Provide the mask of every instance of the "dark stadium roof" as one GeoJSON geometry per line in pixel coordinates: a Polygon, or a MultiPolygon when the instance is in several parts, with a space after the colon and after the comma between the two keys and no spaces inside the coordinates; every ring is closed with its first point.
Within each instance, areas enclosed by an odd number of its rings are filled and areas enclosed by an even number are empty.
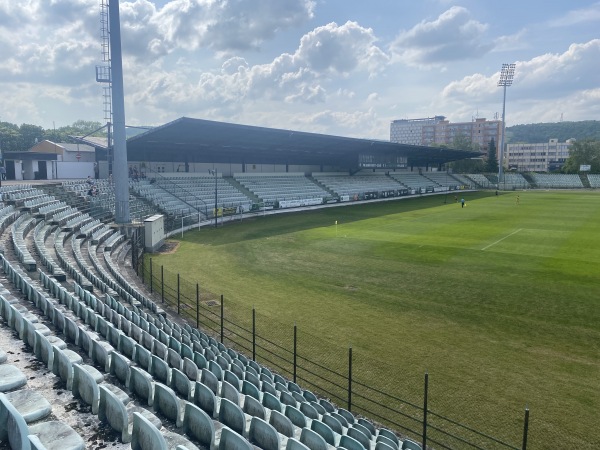
{"type": "Polygon", "coordinates": [[[205,162],[228,163],[334,165],[350,169],[358,167],[358,155],[366,153],[373,154],[407,156],[409,166],[436,166],[444,162],[480,156],[479,152],[468,152],[460,150],[392,143],[387,141],[351,138],[312,133],[234,124],[183,117],[133,137],[127,140],[128,160],[205,162]]]}

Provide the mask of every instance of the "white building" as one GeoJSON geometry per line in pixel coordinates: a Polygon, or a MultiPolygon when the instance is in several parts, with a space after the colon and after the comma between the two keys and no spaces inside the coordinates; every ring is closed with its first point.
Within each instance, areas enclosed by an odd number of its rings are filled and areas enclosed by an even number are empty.
{"type": "Polygon", "coordinates": [[[431,118],[409,119],[401,119],[392,121],[390,128],[390,140],[391,142],[415,145],[424,145],[424,127],[433,125],[446,119],[444,116],[435,116],[431,118]]]}
{"type": "Polygon", "coordinates": [[[452,123],[443,116],[435,116],[430,118],[393,120],[390,126],[390,141],[398,143],[429,146],[436,145],[445,145],[450,147],[458,136],[464,136],[480,150],[485,152],[491,140],[494,139],[497,149],[499,145],[502,127],[502,120],[487,120],[481,117],[469,122],[460,122],[452,123]]]}
{"type": "Polygon", "coordinates": [[[94,147],[83,144],[55,143],[44,139],[26,151],[16,152],[8,152],[4,154],[4,164],[6,172],[6,178],[10,180],[59,179],[95,177],[96,172],[95,151],[94,147]]]}
{"type": "Polygon", "coordinates": [[[558,139],[551,139],[547,143],[530,143],[508,144],[506,154],[506,163],[509,170],[515,170],[521,172],[546,172],[559,169],[565,162],[569,155],[570,147],[575,140],[570,139],[563,143],[558,142],[558,139]]]}

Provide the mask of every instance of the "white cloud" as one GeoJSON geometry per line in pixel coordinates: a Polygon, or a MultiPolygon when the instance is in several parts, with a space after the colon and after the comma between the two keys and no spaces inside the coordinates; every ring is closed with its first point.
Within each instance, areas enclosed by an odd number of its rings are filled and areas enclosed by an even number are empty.
{"type": "Polygon", "coordinates": [[[494,46],[486,41],[485,36],[487,25],[472,19],[469,11],[463,7],[453,6],[433,21],[422,21],[411,29],[400,34],[391,45],[391,49],[396,59],[413,66],[437,66],[453,61],[478,58],[490,51],[494,46]]]}
{"type": "MultiPolygon", "coordinates": [[[[517,61],[513,85],[509,89],[508,98],[514,110],[517,105],[523,121],[540,121],[543,117],[547,120],[557,120],[557,109],[568,111],[571,117],[589,118],[590,106],[594,111],[592,99],[598,98],[597,63],[600,58],[600,38],[581,44],[572,44],[565,52],[558,54],[544,54],[525,61],[517,61]]],[[[500,73],[496,72],[490,76],[475,74],[450,83],[443,89],[441,102],[444,108],[465,113],[472,110],[479,105],[499,104],[502,100],[501,88],[497,86],[500,73]]]]}
{"type": "Polygon", "coordinates": [[[313,70],[320,72],[330,71],[342,74],[350,72],[358,68],[363,68],[373,72],[381,70],[388,61],[388,57],[379,47],[375,45],[376,39],[372,29],[361,27],[358,23],[349,21],[339,27],[335,22],[317,28],[302,37],[299,48],[294,56],[302,64],[313,70]]]}
{"type": "Polygon", "coordinates": [[[596,22],[600,21],[600,2],[597,2],[587,7],[569,11],[563,16],[549,22],[548,25],[554,27],[568,27],[588,22],[596,22]]]}
{"type": "MultiPolygon", "coordinates": [[[[148,73],[138,74],[129,80],[137,91],[133,96],[135,103],[148,102],[154,106],[177,110],[183,114],[208,109],[221,108],[226,112],[251,106],[255,101],[278,101],[307,104],[326,103],[328,95],[328,86],[335,83],[335,77],[345,77],[352,73],[378,71],[388,62],[386,56],[376,45],[372,30],[363,28],[352,21],[340,26],[332,23],[309,32],[301,38],[299,46],[293,54],[284,53],[268,63],[250,66],[242,57],[233,57],[225,61],[219,71],[207,72],[189,70],[173,72],[154,67],[148,73]]],[[[349,99],[355,94],[345,91],[349,99]]],[[[331,91],[335,96],[336,90],[331,91]]]]}
{"type": "Polygon", "coordinates": [[[157,9],[153,3],[147,0],[138,0],[121,4],[121,17],[125,47],[136,56],[162,55],[178,49],[194,51],[202,47],[227,54],[243,50],[258,49],[265,40],[270,40],[281,30],[301,25],[313,17],[314,1],[307,0],[172,0],[161,9],[157,9]]]}

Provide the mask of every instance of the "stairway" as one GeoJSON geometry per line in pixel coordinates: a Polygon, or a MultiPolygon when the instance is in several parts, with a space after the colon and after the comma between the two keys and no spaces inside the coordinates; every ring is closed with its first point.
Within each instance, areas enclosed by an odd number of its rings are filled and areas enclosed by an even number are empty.
{"type": "Polygon", "coordinates": [[[584,187],[584,188],[591,189],[592,187],[585,173],[580,173],[579,176],[584,187]]]}

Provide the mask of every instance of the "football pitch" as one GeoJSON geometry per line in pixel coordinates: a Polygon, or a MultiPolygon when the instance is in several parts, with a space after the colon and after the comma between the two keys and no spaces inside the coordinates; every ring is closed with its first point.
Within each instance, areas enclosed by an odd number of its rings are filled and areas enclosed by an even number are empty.
{"type": "Polygon", "coordinates": [[[456,203],[453,194],[332,208],[246,219],[216,229],[208,228],[184,234],[176,253],[152,256],[154,267],[162,266],[214,294],[223,294],[226,300],[255,309],[274,323],[306,330],[322,340],[324,348],[353,349],[383,363],[371,375],[412,387],[417,402],[423,389],[419,382],[428,371],[431,391],[430,409],[520,446],[524,407],[530,408],[529,448],[600,448],[600,226],[600,193],[579,191],[565,192],[530,191],[514,193],[465,193],[466,207],[456,203]]]}

